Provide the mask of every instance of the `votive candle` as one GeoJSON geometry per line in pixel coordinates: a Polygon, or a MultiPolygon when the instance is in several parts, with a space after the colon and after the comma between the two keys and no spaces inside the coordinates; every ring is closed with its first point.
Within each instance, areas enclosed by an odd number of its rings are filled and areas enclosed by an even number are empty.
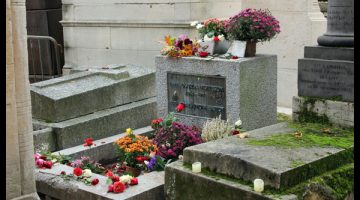
{"type": "Polygon", "coordinates": [[[192,172],[196,173],[200,173],[201,171],[201,162],[196,162],[192,164],[192,172]]]}
{"type": "Polygon", "coordinates": [[[254,182],[254,191],[257,192],[262,192],[264,189],[264,181],[261,179],[255,179],[254,182]]]}

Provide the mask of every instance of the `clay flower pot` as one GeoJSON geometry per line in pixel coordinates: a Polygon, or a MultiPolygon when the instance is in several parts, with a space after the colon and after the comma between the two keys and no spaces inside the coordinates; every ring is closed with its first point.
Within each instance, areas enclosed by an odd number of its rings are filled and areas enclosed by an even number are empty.
{"type": "Polygon", "coordinates": [[[246,42],[245,57],[254,57],[256,54],[256,42],[252,41],[248,41],[246,42]]]}
{"type": "Polygon", "coordinates": [[[132,167],[126,166],[125,172],[131,173],[134,177],[138,177],[141,173],[141,170],[137,169],[132,167]]]}

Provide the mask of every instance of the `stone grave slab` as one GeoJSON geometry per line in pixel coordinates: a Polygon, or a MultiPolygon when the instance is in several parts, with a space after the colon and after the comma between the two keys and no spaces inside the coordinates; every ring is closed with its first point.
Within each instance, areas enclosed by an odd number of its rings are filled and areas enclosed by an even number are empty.
{"type": "Polygon", "coordinates": [[[86,186],[83,182],[73,181],[66,181],[58,176],[63,170],[68,174],[73,174],[73,168],[65,165],[60,164],[52,167],[52,169],[35,169],[36,188],[38,192],[52,198],[61,199],[78,199],[76,200],[85,199],[110,200],[114,199],[129,200],[160,200],[164,199],[164,191],[163,187],[164,181],[164,172],[153,172],[142,175],[138,177],[139,183],[138,185],[129,187],[122,193],[114,194],[116,193],[107,193],[108,186],[106,183],[107,177],[93,173],[92,178],[99,178],[99,183],[95,186],[86,186]]]}
{"type": "Polygon", "coordinates": [[[179,59],[170,58],[159,56],[155,57],[156,71],[156,89],[157,93],[158,117],[165,117],[169,112],[174,112],[178,103],[185,103],[185,110],[180,113],[176,113],[176,117],[181,121],[188,124],[192,124],[201,127],[207,119],[217,117],[221,114],[222,119],[226,119],[233,123],[240,118],[246,131],[270,125],[276,123],[277,73],[277,57],[274,55],[257,55],[256,57],[246,58],[240,58],[236,60],[230,60],[218,58],[211,59],[207,59],[195,57],[187,57],[179,59]]]}
{"type": "Polygon", "coordinates": [[[114,107],[156,96],[154,87],[155,79],[154,71],[143,67],[132,65],[127,65],[95,70],[89,70],[37,83],[31,84],[31,88],[32,108],[33,118],[44,120],[50,122],[59,122],[105,109],[114,107]]]}
{"type": "Polygon", "coordinates": [[[166,166],[165,171],[165,198],[168,200],[191,200],[195,199],[218,200],[234,200],[232,199],[251,200],[297,200],[296,195],[285,195],[279,196],[265,195],[260,193],[254,192],[252,187],[236,182],[231,181],[217,177],[213,177],[205,175],[201,173],[193,173],[190,169],[183,166],[183,162],[177,161],[166,166]]]}
{"type": "Polygon", "coordinates": [[[49,127],[51,127],[55,136],[57,150],[60,150],[82,144],[85,139],[91,137],[95,140],[121,133],[126,129],[130,127],[134,129],[148,126],[152,119],[156,118],[156,97],[147,99],[99,111],[90,114],[60,122],[54,123],[49,123],[38,120],[33,120],[33,123],[49,127]]]}
{"type": "Polygon", "coordinates": [[[252,181],[257,178],[263,179],[265,184],[278,189],[290,187],[319,174],[338,167],[346,162],[347,157],[342,156],[353,149],[346,149],[330,147],[319,147],[281,148],[273,146],[257,146],[246,143],[253,138],[263,138],[275,134],[279,134],[288,133],[293,130],[288,127],[286,122],[247,132],[250,134],[250,138],[241,139],[237,136],[234,136],[205,143],[186,148],[184,151],[184,162],[189,164],[198,161],[202,163],[202,167],[206,167],[215,172],[248,181],[252,181]],[[298,166],[294,166],[294,163],[302,163],[298,166]]]}

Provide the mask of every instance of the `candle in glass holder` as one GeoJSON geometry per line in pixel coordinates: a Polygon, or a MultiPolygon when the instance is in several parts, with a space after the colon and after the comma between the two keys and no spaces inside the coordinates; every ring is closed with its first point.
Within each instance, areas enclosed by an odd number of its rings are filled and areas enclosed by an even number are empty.
{"type": "Polygon", "coordinates": [[[257,192],[262,192],[264,189],[264,181],[261,179],[255,179],[254,182],[254,191],[257,192]]]}
{"type": "Polygon", "coordinates": [[[201,172],[201,163],[200,162],[196,162],[192,164],[192,172],[197,173],[201,172]]]}

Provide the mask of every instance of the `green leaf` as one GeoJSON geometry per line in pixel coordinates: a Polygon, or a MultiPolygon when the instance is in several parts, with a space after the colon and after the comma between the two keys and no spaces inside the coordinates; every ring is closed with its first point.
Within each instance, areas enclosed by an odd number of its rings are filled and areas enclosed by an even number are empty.
{"type": "Polygon", "coordinates": [[[106,182],[107,186],[108,185],[113,183],[112,179],[108,178],[106,182]]]}

